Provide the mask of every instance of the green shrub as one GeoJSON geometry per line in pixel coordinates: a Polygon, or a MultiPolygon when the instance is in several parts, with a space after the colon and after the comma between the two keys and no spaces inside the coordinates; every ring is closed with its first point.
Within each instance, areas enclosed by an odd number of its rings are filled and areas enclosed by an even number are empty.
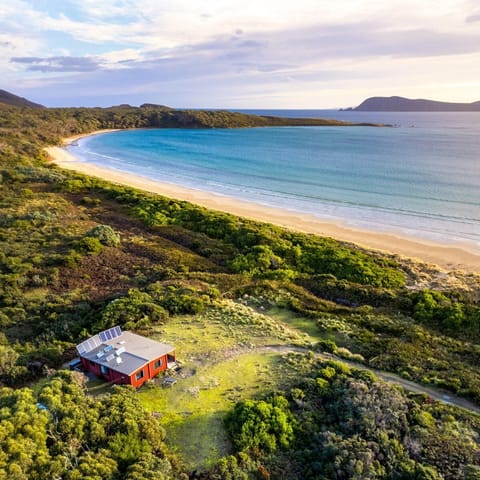
{"type": "Polygon", "coordinates": [[[90,237],[85,237],[78,241],[76,246],[77,250],[85,253],[92,254],[97,254],[102,251],[104,247],[98,238],[90,237]]]}
{"type": "Polygon", "coordinates": [[[326,352],[336,354],[338,349],[338,348],[335,342],[331,340],[327,339],[323,340],[320,340],[316,343],[315,348],[316,351],[326,352]]]}
{"type": "Polygon", "coordinates": [[[88,206],[97,206],[101,204],[101,199],[87,196],[86,196],[82,198],[82,203],[88,206]]]}
{"type": "Polygon", "coordinates": [[[107,225],[98,225],[87,232],[85,236],[88,237],[92,237],[98,239],[100,243],[106,246],[115,247],[120,246],[120,238],[119,234],[115,232],[113,228],[107,225]]]}
{"type": "Polygon", "coordinates": [[[225,422],[228,431],[235,447],[238,451],[258,449],[273,452],[279,447],[287,447],[294,438],[294,417],[290,411],[288,402],[286,398],[280,395],[276,395],[268,400],[245,400],[236,404],[234,408],[227,416],[225,422]]]}
{"type": "Polygon", "coordinates": [[[75,267],[81,262],[82,258],[81,254],[74,250],[71,250],[68,254],[63,257],[62,262],[65,266],[73,268],[75,267]]]}
{"type": "Polygon", "coordinates": [[[111,327],[118,324],[127,328],[140,328],[152,324],[164,322],[168,316],[168,312],[161,306],[155,303],[150,295],[137,289],[131,289],[126,296],[117,299],[110,302],[103,311],[101,322],[97,329],[111,327]]]}

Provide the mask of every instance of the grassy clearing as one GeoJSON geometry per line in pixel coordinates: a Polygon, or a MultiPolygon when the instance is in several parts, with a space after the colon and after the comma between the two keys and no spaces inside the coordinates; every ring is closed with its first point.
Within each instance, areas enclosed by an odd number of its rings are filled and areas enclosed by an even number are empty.
{"type": "Polygon", "coordinates": [[[164,388],[159,385],[150,385],[138,391],[142,402],[150,410],[159,415],[168,435],[168,441],[188,462],[190,468],[202,468],[229,452],[229,444],[223,425],[223,416],[238,400],[256,396],[276,388],[281,380],[281,356],[275,353],[255,352],[256,348],[268,345],[295,345],[308,346],[313,339],[301,331],[293,320],[290,325],[283,316],[279,322],[275,315],[265,315],[247,306],[230,301],[221,301],[199,316],[175,316],[164,325],[153,329],[151,336],[157,340],[174,344],[183,366],[181,373],[177,376],[177,383],[171,388],[164,388]]]}
{"type": "Polygon", "coordinates": [[[314,343],[318,341],[326,338],[325,333],[322,333],[318,327],[317,322],[313,319],[300,316],[289,310],[276,307],[273,307],[266,312],[268,316],[270,316],[278,322],[280,322],[297,331],[302,333],[306,342],[314,343]]]}
{"type": "Polygon", "coordinates": [[[155,328],[152,337],[156,340],[165,342],[175,345],[178,357],[184,362],[194,361],[198,358],[205,360],[213,357],[230,348],[233,348],[237,343],[234,338],[227,335],[224,325],[217,323],[212,323],[206,322],[204,318],[200,316],[198,317],[182,315],[173,318],[169,320],[168,324],[159,328],[155,328]]]}
{"type": "Polygon", "coordinates": [[[186,315],[173,317],[164,325],[153,328],[152,337],[157,340],[174,344],[181,359],[185,361],[212,361],[224,359],[229,350],[241,348],[253,348],[268,345],[290,345],[309,346],[311,340],[294,326],[284,322],[280,322],[272,316],[261,313],[247,306],[230,301],[220,301],[203,313],[196,316],[186,315]]]}
{"type": "Polygon", "coordinates": [[[356,347],[350,336],[353,332],[352,328],[346,320],[339,316],[333,315],[319,315],[318,319],[309,318],[301,316],[289,310],[276,307],[272,307],[266,313],[277,321],[287,325],[291,328],[302,333],[305,342],[313,344],[322,340],[332,340],[339,348],[347,348],[356,347]]]}
{"type": "Polygon", "coordinates": [[[221,411],[217,412],[204,414],[197,414],[174,421],[169,424],[165,425],[168,434],[167,441],[169,448],[182,456],[189,470],[200,469],[206,468],[220,458],[228,454],[230,450],[229,440],[223,425],[223,419],[226,412],[221,411]]]}
{"type": "Polygon", "coordinates": [[[140,389],[139,395],[143,405],[160,418],[166,430],[169,445],[183,457],[190,469],[202,469],[220,457],[229,453],[230,447],[223,423],[224,416],[238,400],[254,397],[276,389],[283,381],[286,372],[281,369],[283,356],[274,352],[260,352],[261,347],[275,345],[295,345],[307,348],[322,338],[315,321],[282,309],[272,309],[267,312],[260,312],[250,306],[228,300],[221,300],[200,315],[181,315],[170,318],[165,325],[153,327],[149,335],[154,339],[175,345],[178,357],[182,364],[182,371],[176,375],[177,382],[172,388],[165,388],[158,384],[150,384],[140,389]]]}
{"type": "Polygon", "coordinates": [[[204,467],[221,456],[228,454],[229,448],[228,440],[223,425],[223,416],[238,400],[255,396],[264,391],[275,389],[280,380],[279,369],[281,362],[279,355],[271,353],[246,353],[211,365],[207,362],[194,370],[188,370],[188,365],[184,367],[182,375],[177,376],[177,383],[171,388],[164,388],[158,385],[151,385],[138,391],[142,402],[149,409],[159,415],[168,435],[168,443],[188,460],[190,469],[204,467]]]}

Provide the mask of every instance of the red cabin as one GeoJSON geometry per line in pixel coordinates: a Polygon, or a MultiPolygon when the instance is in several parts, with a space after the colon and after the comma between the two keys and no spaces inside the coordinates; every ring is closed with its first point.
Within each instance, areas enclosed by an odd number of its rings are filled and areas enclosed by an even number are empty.
{"type": "Polygon", "coordinates": [[[160,372],[176,366],[175,359],[175,350],[171,345],[160,343],[142,336],[127,331],[123,332],[120,327],[116,326],[91,337],[80,344],[76,346],[83,367],[96,375],[116,384],[129,384],[137,388],[160,372]]]}

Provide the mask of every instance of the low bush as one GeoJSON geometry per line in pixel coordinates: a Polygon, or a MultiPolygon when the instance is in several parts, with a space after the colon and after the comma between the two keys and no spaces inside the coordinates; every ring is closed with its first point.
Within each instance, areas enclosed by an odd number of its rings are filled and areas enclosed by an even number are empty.
{"type": "Polygon", "coordinates": [[[107,225],[98,225],[90,230],[84,235],[87,237],[92,237],[96,239],[103,245],[112,247],[116,247],[120,245],[120,235],[111,227],[107,225]]]}

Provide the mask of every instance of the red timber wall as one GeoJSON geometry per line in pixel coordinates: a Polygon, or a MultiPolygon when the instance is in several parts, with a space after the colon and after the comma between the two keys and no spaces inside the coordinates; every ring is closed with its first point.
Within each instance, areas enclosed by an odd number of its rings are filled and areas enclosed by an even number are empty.
{"type": "Polygon", "coordinates": [[[138,389],[143,383],[152,378],[160,372],[167,370],[167,356],[166,354],[151,361],[146,365],[140,369],[131,374],[129,383],[138,389]],[[155,365],[158,361],[160,364],[155,369],[155,365]]]}
{"type": "Polygon", "coordinates": [[[108,367],[108,373],[106,374],[102,373],[100,365],[94,362],[92,362],[82,357],[81,358],[81,362],[85,369],[92,372],[96,376],[105,378],[108,381],[117,384],[131,384],[131,379],[128,375],[117,372],[108,367]]]}
{"type": "Polygon", "coordinates": [[[85,369],[90,371],[97,376],[105,378],[107,381],[118,384],[130,384],[136,388],[138,388],[148,380],[152,378],[160,372],[167,370],[167,353],[151,361],[136,371],[129,375],[120,373],[108,367],[108,373],[106,374],[102,373],[100,365],[81,357],[81,362],[85,369]],[[156,362],[161,363],[155,367],[156,362]]]}

